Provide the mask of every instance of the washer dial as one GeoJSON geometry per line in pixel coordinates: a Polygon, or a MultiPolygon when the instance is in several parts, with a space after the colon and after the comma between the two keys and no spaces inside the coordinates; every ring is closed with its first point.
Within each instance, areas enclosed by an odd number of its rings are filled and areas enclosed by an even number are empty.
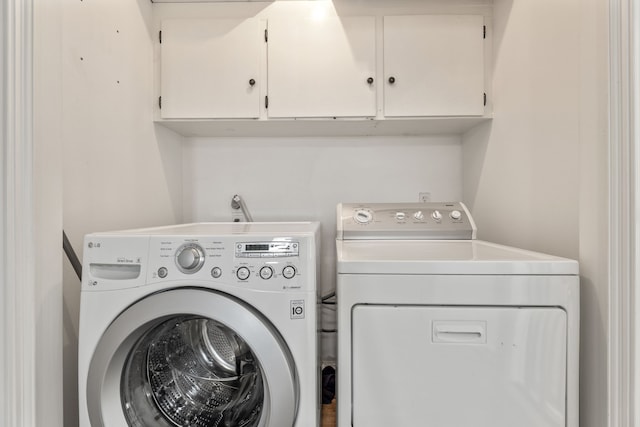
{"type": "Polygon", "coordinates": [[[239,267],[236,271],[236,275],[238,279],[243,280],[243,281],[248,279],[250,275],[250,270],[246,267],[242,266],[244,267],[239,267]]]}
{"type": "Polygon", "coordinates": [[[192,243],[188,243],[179,247],[175,255],[176,265],[180,271],[186,274],[193,274],[200,270],[204,264],[205,258],[205,252],[199,245],[192,243]]]}
{"type": "Polygon", "coordinates": [[[274,272],[272,268],[268,266],[265,266],[261,268],[259,272],[261,278],[265,280],[267,280],[271,278],[273,276],[274,272]]]}
{"type": "Polygon", "coordinates": [[[285,266],[282,271],[282,275],[287,279],[291,279],[295,276],[296,272],[296,268],[294,266],[288,265],[289,266],[285,266]]]}

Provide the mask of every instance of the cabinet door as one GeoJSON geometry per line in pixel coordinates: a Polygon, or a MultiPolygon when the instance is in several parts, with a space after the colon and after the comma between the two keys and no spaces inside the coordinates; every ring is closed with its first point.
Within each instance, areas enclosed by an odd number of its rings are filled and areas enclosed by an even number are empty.
{"type": "Polygon", "coordinates": [[[161,118],[259,118],[260,107],[259,90],[260,50],[264,43],[258,19],[239,20],[235,19],[171,19],[162,21],[161,63],[161,93],[162,99],[161,118]]]}
{"type": "Polygon", "coordinates": [[[479,116],[484,114],[484,52],[483,17],[475,15],[421,15],[417,16],[384,16],[384,115],[390,117],[399,116],[479,116]]]}
{"type": "Polygon", "coordinates": [[[269,117],[363,117],[376,115],[375,69],[375,19],[371,17],[343,17],[314,20],[269,20],[268,55],[269,117]]]}

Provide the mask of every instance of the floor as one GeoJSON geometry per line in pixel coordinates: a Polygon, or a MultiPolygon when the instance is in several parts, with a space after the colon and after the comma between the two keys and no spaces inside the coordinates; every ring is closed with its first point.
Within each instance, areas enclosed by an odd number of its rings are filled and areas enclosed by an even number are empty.
{"type": "Polygon", "coordinates": [[[322,405],[322,422],[321,427],[336,427],[336,401],[334,400],[331,404],[327,405],[322,405]]]}

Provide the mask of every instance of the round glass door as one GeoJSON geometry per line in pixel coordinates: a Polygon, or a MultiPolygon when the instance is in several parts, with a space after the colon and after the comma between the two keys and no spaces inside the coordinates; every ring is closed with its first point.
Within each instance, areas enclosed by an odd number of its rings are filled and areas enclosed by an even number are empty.
{"type": "Polygon", "coordinates": [[[181,288],[153,294],[133,304],[119,315],[104,332],[93,354],[87,379],[86,401],[92,427],[164,427],[187,426],[210,427],[263,427],[267,426],[290,427],[294,425],[298,404],[298,381],[292,356],[284,340],[272,324],[251,306],[229,295],[203,289],[181,288]]]}
{"type": "Polygon", "coordinates": [[[177,426],[225,426],[254,427],[258,425],[264,401],[264,393],[261,368],[249,345],[233,331],[221,323],[208,318],[179,316],[167,320],[144,334],[134,346],[126,360],[121,381],[121,399],[128,425],[139,427],[157,425],[158,419],[164,419],[177,426]]]}

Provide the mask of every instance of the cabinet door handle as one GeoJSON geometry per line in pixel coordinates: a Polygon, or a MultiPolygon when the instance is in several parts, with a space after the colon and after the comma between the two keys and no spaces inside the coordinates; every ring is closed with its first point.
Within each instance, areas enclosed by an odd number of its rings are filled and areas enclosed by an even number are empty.
{"type": "Polygon", "coordinates": [[[392,77],[389,77],[388,81],[390,84],[394,84],[395,82],[395,77],[391,76],[392,77]]]}
{"type": "Polygon", "coordinates": [[[372,77],[370,77],[367,79],[367,83],[370,85],[373,84],[374,80],[372,77]]]}
{"type": "Polygon", "coordinates": [[[256,82],[254,79],[250,79],[249,82],[250,86],[254,86],[256,82]]]}

